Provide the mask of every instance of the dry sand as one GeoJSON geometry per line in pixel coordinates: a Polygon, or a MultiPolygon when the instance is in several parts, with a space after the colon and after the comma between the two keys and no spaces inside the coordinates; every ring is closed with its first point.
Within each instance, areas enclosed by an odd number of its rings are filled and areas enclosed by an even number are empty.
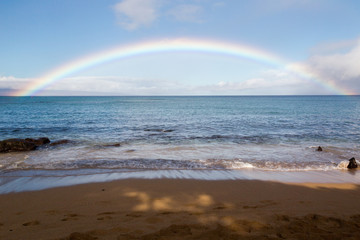
{"type": "Polygon", "coordinates": [[[213,181],[170,179],[160,179],[150,180],[131,179],[104,183],[87,184],[39,191],[0,195],[0,239],[118,239],[360,239],[360,186],[353,184],[288,184],[273,182],[237,180],[213,181]]]}

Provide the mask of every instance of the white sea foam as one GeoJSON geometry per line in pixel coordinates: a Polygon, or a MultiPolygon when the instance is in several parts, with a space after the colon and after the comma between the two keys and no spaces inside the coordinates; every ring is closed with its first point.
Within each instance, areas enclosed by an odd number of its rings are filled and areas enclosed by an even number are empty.
{"type": "Polygon", "coordinates": [[[241,162],[235,162],[230,165],[231,169],[250,169],[255,168],[255,166],[249,163],[241,162]]]}
{"type": "Polygon", "coordinates": [[[17,175],[13,172],[5,179],[0,179],[0,194],[15,192],[34,190],[39,190],[48,188],[95,182],[100,182],[124,179],[161,179],[165,178],[170,179],[187,179],[210,180],[252,180],[275,181],[290,183],[300,183],[304,182],[323,183],[350,183],[359,184],[360,179],[358,174],[344,174],[340,171],[292,172],[266,171],[245,169],[243,170],[202,170],[198,171],[190,170],[159,170],[155,171],[151,170],[135,171],[100,172],[95,172],[87,173],[75,171],[70,174],[66,174],[66,171],[59,174],[49,173],[49,171],[29,171],[23,172],[17,175]]]}
{"type": "Polygon", "coordinates": [[[337,166],[338,169],[346,169],[349,163],[349,161],[341,161],[337,166]]]}
{"type": "MultiPolygon", "coordinates": [[[[349,163],[349,162],[347,159],[346,161],[342,161],[337,165],[337,169],[347,169],[347,167],[349,163]]],[[[360,166],[360,161],[356,160],[357,165],[360,166]]]]}
{"type": "Polygon", "coordinates": [[[95,147],[86,143],[73,146],[69,145],[65,147],[43,149],[27,153],[13,153],[5,154],[0,160],[1,168],[7,170],[26,170],[37,169],[60,170],[99,169],[106,169],[119,170],[123,169],[146,170],[230,170],[253,169],[259,170],[288,172],[295,171],[325,171],[346,169],[348,161],[343,160],[350,156],[357,156],[358,152],[354,150],[350,152],[345,148],[330,146],[325,146],[323,152],[314,151],[316,145],[310,146],[283,144],[279,145],[267,144],[239,144],[224,142],[217,143],[169,144],[160,144],[139,142],[129,143],[114,147],[95,147]]]}
{"type": "Polygon", "coordinates": [[[328,173],[334,171],[342,178],[345,172],[351,172],[359,177],[356,171],[344,171],[351,156],[360,159],[360,139],[359,110],[348,114],[348,109],[356,109],[360,103],[360,97],[323,96],[284,97],[80,97],[66,97],[2,98],[0,121],[3,125],[0,130],[2,138],[35,137],[46,135],[53,141],[64,139],[70,140],[69,144],[42,147],[33,152],[8,153],[0,155],[0,178],[8,173],[27,172],[35,172],[40,175],[46,172],[60,172],[65,175],[80,174],[91,174],[98,170],[121,173],[130,168],[137,178],[147,171],[158,176],[157,170],[171,175],[181,171],[189,178],[188,171],[200,172],[205,171],[211,172],[211,177],[226,173],[226,178],[233,178],[227,172],[235,173],[242,172],[252,173],[258,171],[281,175],[303,174],[308,176],[319,175],[326,178],[328,173]],[[324,151],[316,151],[319,145],[324,151]],[[318,115],[318,109],[323,109],[322,113],[318,115]],[[39,114],[39,108],[44,113],[52,114],[39,114]],[[345,123],[343,116],[348,116],[345,123]]]}

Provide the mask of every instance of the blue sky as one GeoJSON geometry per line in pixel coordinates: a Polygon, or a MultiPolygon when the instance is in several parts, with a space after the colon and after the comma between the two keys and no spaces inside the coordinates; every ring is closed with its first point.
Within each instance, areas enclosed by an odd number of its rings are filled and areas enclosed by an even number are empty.
{"type": "MultiPolygon", "coordinates": [[[[347,89],[360,94],[360,1],[354,0],[186,0],[65,0],[61,1],[49,0],[0,0],[0,95],[22,88],[28,83],[67,62],[90,54],[121,45],[159,39],[188,38],[200,38],[247,45],[265,50],[286,59],[289,65],[296,64],[309,68],[323,79],[342,89],[347,89]]],[[[282,69],[274,69],[261,63],[251,62],[245,59],[237,59],[219,55],[192,53],[163,53],[140,56],[129,59],[109,62],[73,74],[43,90],[40,94],[47,95],[195,95],[302,94],[338,94],[311,80],[290,75],[282,69]]]]}

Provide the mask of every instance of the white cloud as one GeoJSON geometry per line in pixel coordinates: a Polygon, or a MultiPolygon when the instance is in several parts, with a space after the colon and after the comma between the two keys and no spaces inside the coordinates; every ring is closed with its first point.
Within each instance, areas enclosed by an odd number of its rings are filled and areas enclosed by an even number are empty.
{"type": "MultiPolygon", "coordinates": [[[[149,26],[159,19],[169,16],[179,22],[203,23],[203,18],[202,20],[204,10],[202,5],[196,4],[179,4],[175,1],[173,2],[161,0],[123,0],[116,4],[113,8],[115,12],[118,24],[124,28],[128,30],[134,30],[139,28],[143,26],[149,26]]],[[[220,6],[223,2],[216,2],[216,7],[220,6]]]]}
{"type": "Polygon", "coordinates": [[[26,84],[33,80],[34,79],[26,78],[19,78],[12,76],[0,76],[0,88],[7,89],[22,89],[20,88],[25,87],[26,84]]]}
{"type": "Polygon", "coordinates": [[[80,77],[76,77],[66,78],[50,86],[46,91],[76,92],[80,89],[84,91],[83,94],[94,93],[106,95],[110,94],[115,95],[163,95],[183,93],[190,89],[185,85],[174,81],[158,79],[149,79],[128,77],[108,76],[84,76],[80,77]]]}
{"type": "Polygon", "coordinates": [[[310,59],[301,65],[308,71],[313,73],[321,79],[335,85],[335,86],[360,94],[360,40],[359,38],[356,45],[352,49],[345,53],[341,53],[324,55],[316,55],[309,58],[310,59]]]}
{"type": "MultiPolygon", "coordinates": [[[[90,76],[72,77],[66,78],[49,86],[36,94],[39,95],[280,95],[303,94],[330,94],[312,82],[301,79],[291,74],[281,70],[269,70],[257,78],[254,78],[243,81],[228,81],[224,80],[213,84],[188,84],[170,79],[154,79],[127,77],[109,76],[90,76]]],[[[24,88],[32,79],[25,79],[10,77],[0,77],[0,94],[4,95],[15,90],[24,88]]]]}
{"type": "Polygon", "coordinates": [[[81,95],[91,95],[95,94],[100,95],[186,95],[207,95],[250,94],[261,94],[265,95],[274,94],[280,95],[297,94],[311,94],[315,92],[308,92],[317,89],[312,86],[308,85],[304,89],[304,80],[300,80],[282,71],[272,71],[265,72],[261,78],[255,78],[244,81],[235,82],[227,81],[223,81],[213,84],[195,84],[191,85],[172,80],[158,79],[150,79],[129,77],[107,76],[89,76],[65,78],[59,82],[52,85],[39,94],[46,95],[60,93],[64,95],[75,93],[81,95]],[[79,92],[80,88],[83,92],[79,92]]]}
{"type": "Polygon", "coordinates": [[[347,53],[343,54],[338,54],[321,56],[321,55],[314,56],[309,59],[309,64],[315,69],[325,75],[331,75],[338,78],[341,77],[347,79],[356,77],[360,77],[360,41],[357,46],[347,53]]]}
{"type": "Polygon", "coordinates": [[[201,6],[197,5],[187,4],[182,4],[184,5],[179,5],[169,10],[168,14],[172,16],[177,20],[183,22],[188,22],[201,23],[202,21],[201,17],[203,9],[201,6]]]}
{"type": "Polygon", "coordinates": [[[305,88],[304,85],[304,80],[296,77],[291,74],[281,70],[272,70],[265,72],[260,78],[254,78],[243,81],[235,82],[221,81],[216,84],[205,86],[204,87],[206,90],[214,94],[226,94],[263,95],[280,95],[303,94],[313,94],[312,90],[309,92],[310,89],[308,84],[305,88]]]}
{"type": "Polygon", "coordinates": [[[114,8],[119,24],[128,30],[132,30],[136,29],[141,26],[148,26],[156,20],[158,16],[158,9],[161,3],[161,0],[123,0],[115,5],[114,8]]]}

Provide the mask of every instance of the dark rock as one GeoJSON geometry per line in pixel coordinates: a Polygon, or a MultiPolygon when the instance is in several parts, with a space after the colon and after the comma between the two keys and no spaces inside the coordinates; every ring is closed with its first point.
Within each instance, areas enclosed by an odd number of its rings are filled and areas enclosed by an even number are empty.
{"type": "Polygon", "coordinates": [[[34,139],[30,138],[26,138],[25,141],[34,143],[37,146],[39,146],[50,143],[50,142],[49,138],[43,137],[42,138],[34,139]]]}
{"type": "Polygon", "coordinates": [[[347,167],[349,169],[353,169],[358,167],[357,163],[354,157],[350,159],[349,158],[349,163],[347,167]]]}
{"type": "Polygon", "coordinates": [[[167,130],[163,130],[163,132],[168,133],[169,132],[173,132],[174,130],[169,129],[167,130]]]}
{"type": "Polygon", "coordinates": [[[3,153],[9,152],[24,151],[29,151],[34,150],[38,147],[37,146],[35,143],[28,141],[27,141],[24,139],[8,139],[0,142],[0,152],[3,153]]]}
{"type": "Polygon", "coordinates": [[[64,139],[62,140],[58,140],[50,143],[50,146],[54,146],[63,144],[67,144],[71,142],[70,140],[64,139]]]}
{"type": "Polygon", "coordinates": [[[121,143],[114,143],[110,144],[96,145],[93,146],[96,148],[101,148],[99,149],[105,148],[120,147],[122,146],[121,143]]]}
{"type": "Polygon", "coordinates": [[[103,146],[105,147],[119,147],[122,145],[119,143],[115,143],[113,144],[107,144],[103,146]]]}
{"type": "Polygon", "coordinates": [[[323,150],[321,146],[320,145],[317,149],[317,151],[323,151],[323,150]]]}
{"type": "Polygon", "coordinates": [[[172,132],[175,130],[169,129],[144,129],[144,131],[155,132],[164,132],[165,133],[172,132]]]}
{"type": "Polygon", "coordinates": [[[0,153],[12,152],[23,151],[31,151],[36,149],[37,147],[50,143],[49,139],[44,137],[44,138],[33,139],[29,138],[23,139],[9,139],[1,141],[0,142],[0,153]]]}

